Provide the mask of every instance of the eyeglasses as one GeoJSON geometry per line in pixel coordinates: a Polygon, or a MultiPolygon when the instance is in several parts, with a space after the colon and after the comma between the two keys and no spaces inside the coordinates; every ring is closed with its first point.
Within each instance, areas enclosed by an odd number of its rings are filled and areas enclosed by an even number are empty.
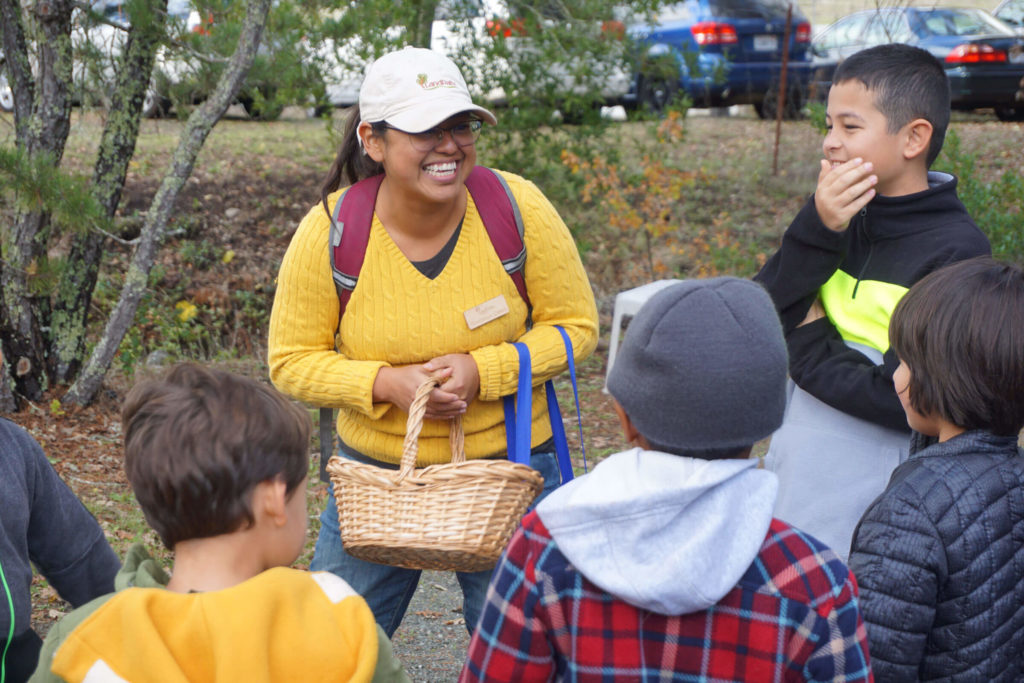
{"type": "Polygon", "coordinates": [[[419,151],[425,152],[433,150],[436,146],[442,143],[446,132],[450,133],[453,140],[460,147],[472,146],[479,137],[483,123],[477,118],[443,127],[435,127],[422,132],[414,133],[407,132],[393,126],[385,125],[389,129],[405,133],[414,147],[419,151]]]}

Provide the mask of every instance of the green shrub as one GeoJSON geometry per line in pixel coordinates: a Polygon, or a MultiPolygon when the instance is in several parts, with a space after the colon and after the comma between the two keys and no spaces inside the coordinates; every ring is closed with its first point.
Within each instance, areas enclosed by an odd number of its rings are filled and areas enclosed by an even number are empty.
{"type": "Polygon", "coordinates": [[[952,129],[946,138],[943,151],[936,163],[936,169],[952,173],[958,177],[958,194],[972,217],[989,238],[994,256],[1019,263],[1024,263],[1024,186],[1024,176],[1013,170],[1007,170],[994,182],[986,181],[976,170],[976,155],[964,149],[960,137],[952,129]]]}

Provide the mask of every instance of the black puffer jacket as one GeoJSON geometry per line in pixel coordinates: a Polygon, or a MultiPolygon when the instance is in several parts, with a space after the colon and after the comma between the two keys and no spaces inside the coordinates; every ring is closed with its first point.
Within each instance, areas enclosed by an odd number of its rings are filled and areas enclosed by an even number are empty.
{"type": "Polygon", "coordinates": [[[948,680],[955,681],[1024,681],[1024,452],[1017,445],[1017,437],[1001,437],[975,430],[925,449],[896,469],[885,492],[868,509],[855,532],[849,565],[857,577],[875,677],[880,681],[948,680]]]}

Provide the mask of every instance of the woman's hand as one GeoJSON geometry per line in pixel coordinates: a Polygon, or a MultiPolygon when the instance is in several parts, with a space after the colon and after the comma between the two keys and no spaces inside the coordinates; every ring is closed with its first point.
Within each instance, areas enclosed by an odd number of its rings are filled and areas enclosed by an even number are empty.
{"type": "MultiPolygon", "coordinates": [[[[453,369],[445,367],[430,368],[426,365],[409,365],[393,367],[380,367],[373,386],[373,401],[390,403],[408,413],[418,388],[432,376],[439,376],[443,382],[449,381],[453,369]]],[[[426,419],[447,420],[464,413],[468,402],[464,401],[456,394],[444,389],[443,387],[433,389],[429,396],[424,415],[426,419]]]]}
{"type": "Polygon", "coordinates": [[[458,353],[456,354],[449,354],[432,359],[422,367],[429,372],[446,371],[450,373],[449,378],[440,387],[441,391],[449,392],[457,396],[467,405],[473,401],[479,395],[480,381],[479,371],[473,358],[470,354],[458,353]]]}

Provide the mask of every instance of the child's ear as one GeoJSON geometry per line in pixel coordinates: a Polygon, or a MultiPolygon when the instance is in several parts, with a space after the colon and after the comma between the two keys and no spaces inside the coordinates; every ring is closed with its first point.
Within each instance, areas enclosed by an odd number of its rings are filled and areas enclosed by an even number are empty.
{"type": "Polygon", "coordinates": [[[919,118],[910,122],[905,128],[905,134],[903,155],[908,161],[917,158],[922,155],[927,158],[933,132],[933,127],[931,123],[925,119],[919,118]]]}
{"type": "Polygon", "coordinates": [[[273,525],[278,527],[283,526],[287,523],[287,484],[281,479],[271,479],[258,483],[254,489],[253,502],[253,513],[257,520],[265,519],[273,525]]]}
{"type": "Polygon", "coordinates": [[[632,421],[628,415],[618,402],[613,399],[613,407],[620,421],[620,424],[627,442],[631,444],[642,438],[632,421]]]}

